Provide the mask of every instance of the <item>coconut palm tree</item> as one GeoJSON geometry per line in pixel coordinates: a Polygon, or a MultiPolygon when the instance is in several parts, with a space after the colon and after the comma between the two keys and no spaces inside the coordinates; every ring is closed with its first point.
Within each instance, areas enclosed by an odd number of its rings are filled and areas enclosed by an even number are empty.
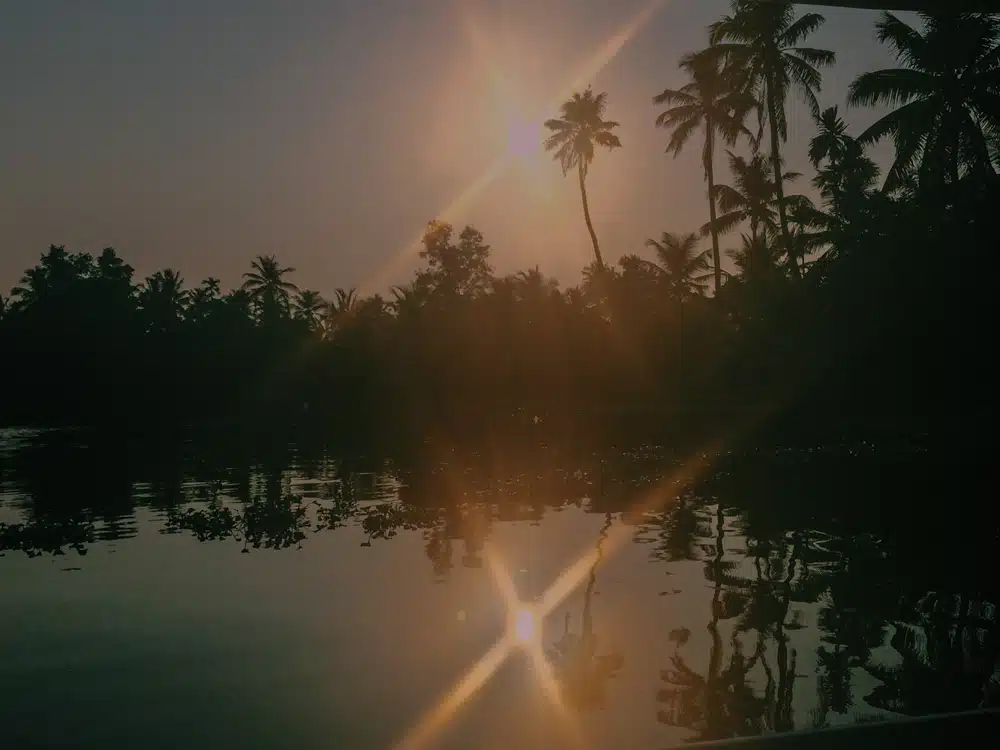
{"type": "Polygon", "coordinates": [[[683,235],[666,232],[662,232],[660,240],[646,239],[646,246],[654,250],[658,261],[654,264],[662,275],[666,283],[669,296],[678,301],[703,295],[709,274],[705,272],[710,270],[708,259],[710,250],[697,251],[701,237],[694,233],[683,235]]]}
{"type": "Polygon", "coordinates": [[[315,330],[321,320],[327,304],[319,292],[312,290],[300,290],[296,295],[293,302],[293,308],[296,319],[305,322],[310,330],[315,330]]]}
{"type": "MultiPolygon", "coordinates": [[[[733,185],[720,184],[715,186],[715,197],[723,214],[716,219],[715,229],[724,235],[744,222],[749,223],[751,241],[764,234],[779,234],[776,189],[769,160],[762,154],[756,154],[748,158],[727,151],[728,163],[733,177],[733,185]]],[[[784,178],[788,180],[798,177],[798,173],[785,173],[784,178]]],[[[713,228],[711,224],[702,226],[702,232],[706,233],[713,228]]]]}
{"type": "Polygon", "coordinates": [[[545,150],[554,152],[554,158],[559,162],[565,177],[572,168],[577,170],[585,222],[592,241],[596,261],[599,271],[603,274],[605,267],[590,214],[585,181],[590,166],[594,159],[596,146],[600,146],[610,150],[621,147],[620,139],[612,132],[620,123],[603,119],[606,106],[606,93],[595,94],[589,86],[582,94],[577,92],[561,106],[561,118],[547,120],[543,125],[553,133],[544,141],[545,150]]]}
{"type": "Polygon", "coordinates": [[[825,200],[831,204],[840,204],[846,199],[863,197],[873,190],[879,174],[878,166],[865,154],[863,144],[846,133],[846,123],[839,117],[838,109],[835,105],[824,111],[817,120],[818,132],[810,141],[809,156],[814,167],[818,170],[813,182],[825,200]]]}
{"type": "MultiPolygon", "coordinates": [[[[808,12],[797,19],[791,5],[757,0],[732,0],[732,13],[710,27],[711,49],[724,59],[736,86],[752,94],[763,106],[758,109],[761,133],[766,120],[769,129],[772,173],[781,176],[780,142],[787,140],[786,101],[791,87],[796,87],[813,114],[820,112],[816,97],[821,85],[819,67],[833,65],[836,55],[831,51],[797,46],[825,22],[824,16],[808,12]]],[[[780,232],[785,251],[790,255],[790,265],[796,278],[801,274],[792,244],[784,196],[783,180],[779,177],[775,183],[780,232]]]]}
{"type": "Polygon", "coordinates": [[[746,91],[734,90],[732,77],[724,74],[720,67],[720,58],[709,50],[684,56],[679,67],[692,79],[678,90],[666,89],[653,99],[654,104],[668,106],[656,119],[656,126],[672,130],[666,151],[676,157],[697,130],[704,130],[702,159],[708,190],[715,292],[720,289],[722,272],[720,260],[718,233],[715,227],[716,211],[714,172],[715,139],[718,134],[730,145],[734,145],[741,134],[753,140],[753,136],[743,123],[749,111],[757,104],[746,91]]]}
{"type": "Polygon", "coordinates": [[[393,286],[391,290],[394,300],[389,304],[397,319],[413,319],[418,315],[425,302],[426,296],[425,290],[416,282],[411,282],[410,284],[393,286]]]}
{"type": "Polygon", "coordinates": [[[336,288],[334,299],[326,304],[326,308],[324,325],[327,337],[331,335],[344,328],[348,319],[356,312],[359,302],[356,288],[345,289],[336,288]]]}
{"type": "Polygon", "coordinates": [[[748,279],[764,277],[772,273],[777,267],[773,245],[768,241],[768,237],[761,235],[754,238],[742,233],[741,237],[742,245],[736,249],[727,249],[726,254],[733,262],[741,277],[748,279]]]}
{"type": "Polygon", "coordinates": [[[188,299],[188,292],[183,289],[184,282],[179,273],[172,269],[165,269],[155,273],[146,280],[139,293],[139,304],[145,314],[149,330],[165,331],[173,329],[182,319],[188,299]]]}
{"type": "Polygon", "coordinates": [[[296,285],[284,279],[287,274],[292,273],[295,269],[290,267],[282,268],[273,255],[259,256],[252,262],[252,271],[244,273],[243,289],[249,292],[257,303],[262,317],[269,317],[279,312],[288,313],[291,294],[298,290],[296,285]]]}
{"type": "Polygon", "coordinates": [[[849,88],[849,103],[853,106],[886,105],[896,107],[866,130],[858,140],[869,144],[891,135],[895,145],[895,160],[888,172],[885,188],[891,190],[898,186],[906,174],[917,168],[922,181],[956,183],[963,171],[981,174],[992,170],[990,147],[1000,136],[1000,18],[983,14],[921,15],[923,29],[919,31],[887,12],[876,25],[879,40],[889,44],[903,67],[865,73],[857,77],[849,88]]]}
{"type": "Polygon", "coordinates": [[[801,224],[810,227],[810,232],[798,231],[797,236],[809,250],[826,247],[837,253],[850,243],[849,234],[859,229],[864,218],[873,213],[874,191],[879,172],[877,165],[866,155],[862,144],[848,134],[846,125],[836,106],[825,109],[816,120],[817,134],[810,140],[809,157],[817,172],[812,181],[823,199],[823,209],[807,206],[792,207],[791,215],[801,224]]]}
{"type": "Polygon", "coordinates": [[[28,308],[41,303],[45,299],[48,289],[48,275],[44,266],[35,266],[25,271],[20,280],[19,284],[11,290],[11,298],[16,298],[12,303],[12,308],[18,310],[28,308]]]}

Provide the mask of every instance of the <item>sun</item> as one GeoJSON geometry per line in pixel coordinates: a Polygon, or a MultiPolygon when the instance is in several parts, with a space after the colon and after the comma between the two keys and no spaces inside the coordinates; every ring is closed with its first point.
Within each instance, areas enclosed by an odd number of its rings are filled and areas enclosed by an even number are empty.
{"type": "Polygon", "coordinates": [[[507,134],[507,152],[509,157],[517,159],[530,159],[541,152],[544,135],[544,130],[541,122],[535,122],[517,118],[508,123],[507,134]]]}

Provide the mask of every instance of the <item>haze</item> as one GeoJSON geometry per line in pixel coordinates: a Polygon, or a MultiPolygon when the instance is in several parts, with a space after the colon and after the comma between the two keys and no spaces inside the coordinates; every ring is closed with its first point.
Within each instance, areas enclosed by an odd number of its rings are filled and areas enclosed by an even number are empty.
{"type": "MultiPolygon", "coordinates": [[[[667,135],[654,128],[653,94],[682,82],[676,59],[705,44],[705,27],[728,9],[728,0],[670,0],[650,6],[646,0],[540,0],[531,4],[506,0],[377,0],[346,2],[245,0],[238,5],[220,0],[94,0],[9,3],[0,26],[0,114],[4,135],[0,142],[0,288],[8,289],[51,243],[94,252],[113,245],[133,263],[140,277],[166,266],[179,269],[190,285],[211,274],[234,286],[254,255],[271,252],[296,269],[298,283],[326,292],[339,285],[376,291],[407,279],[416,264],[412,243],[426,222],[465,196],[444,219],[478,226],[492,245],[498,272],[532,265],[573,284],[591,253],[574,185],[533,145],[538,121],[555,113],[557,97],[588,82],[609,94],[609,116],[621,122],[623,149],[596,162],[590,182],[595,222],[610,259],[641,250],[644,238],[666,231],[693,231],[708,218],[697,147],[674,160],[662,154],[667,135]],[[500,159],[508,165],[491,183],[481,179],[500,159]],[[636,31],[614,53],[630,22],[636,31]],[[479,179],[484,190],[468,192],[479,179]]],[[[837,51],[837,65],[824,73],[822,104],[843,103],[848,82],[860,71],[889,66],[889,53],[874,40],[875,12],[824,8],[828,22],[810,45],[837,51]]],[[[812,126],[803,105],[790,103],[789,166],[801,169],[812,126]]],[[[860,128],[878,116],[876,110],[846,111],[850,122],[860,128]]]]}

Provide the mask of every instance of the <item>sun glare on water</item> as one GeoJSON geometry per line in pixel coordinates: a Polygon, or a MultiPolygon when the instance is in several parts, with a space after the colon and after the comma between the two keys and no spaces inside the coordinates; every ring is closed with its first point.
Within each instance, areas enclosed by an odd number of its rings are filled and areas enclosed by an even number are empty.
{"type": "Polygon", "coordinates": [[[521,609],[516,614],[514,626],[514,632],[519,642],[526,644],[532,642],[536,637],[536,626],[534,613],[526,609],[521,609]]]}

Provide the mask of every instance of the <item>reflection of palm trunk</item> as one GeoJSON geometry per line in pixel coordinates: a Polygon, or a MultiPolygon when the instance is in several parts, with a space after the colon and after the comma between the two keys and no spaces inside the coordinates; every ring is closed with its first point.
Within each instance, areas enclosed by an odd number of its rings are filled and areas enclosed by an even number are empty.
{"type": "Polygon", "coordinates": [[[712,616],[708,627],[712,640],[709,664],[706,680],[706,713],[707,729],[711,732],[712,728],[721,724],[722,702],[724,698],[718,684],[722,652],[722,642],[718,627],[722,607],[721,598],[723,570],[724,518],[721,502],[717,507],[716,520],[717,530],[715,555],[712,566],[715,583],[711,607],[712,616]]]}
{"type": "Polygon", "coordinates": [[[592,599],[596,582],[596,570],[603,558],[603,543],[607,537],[612,520],[611,512],[606,514],[605,522],[600,531],[597,544],[597,556],[591,568],[585,593],[582,617],[581,645],[588,656],[592,655],[596,639],[593,628],[592,611],[592,599]]]}
{"type": "Polygon", "coordinates": [[[680,391],[683,396],[685,390],[685,373],[684,350],[684,308],[683,297],[679,297],[678,307],[679,311],[678,342],[678,363],[680,378],[680,391]]]}
{"type": "Polygon", "coordinates": [[[778,731],[789,731],[793,729],[792,710],[791,704],[795,673],[796,654],[793,648],[791,651],[789,664],[788,638],[784,631],[784,626],[790,607],[792,589],[791,585],[798,561],[800,541],[796,538],[791,551],[787,575],[783,583],[784,592],[783,605],[776,626],[778,685],[774,728],[778,731]]]}

